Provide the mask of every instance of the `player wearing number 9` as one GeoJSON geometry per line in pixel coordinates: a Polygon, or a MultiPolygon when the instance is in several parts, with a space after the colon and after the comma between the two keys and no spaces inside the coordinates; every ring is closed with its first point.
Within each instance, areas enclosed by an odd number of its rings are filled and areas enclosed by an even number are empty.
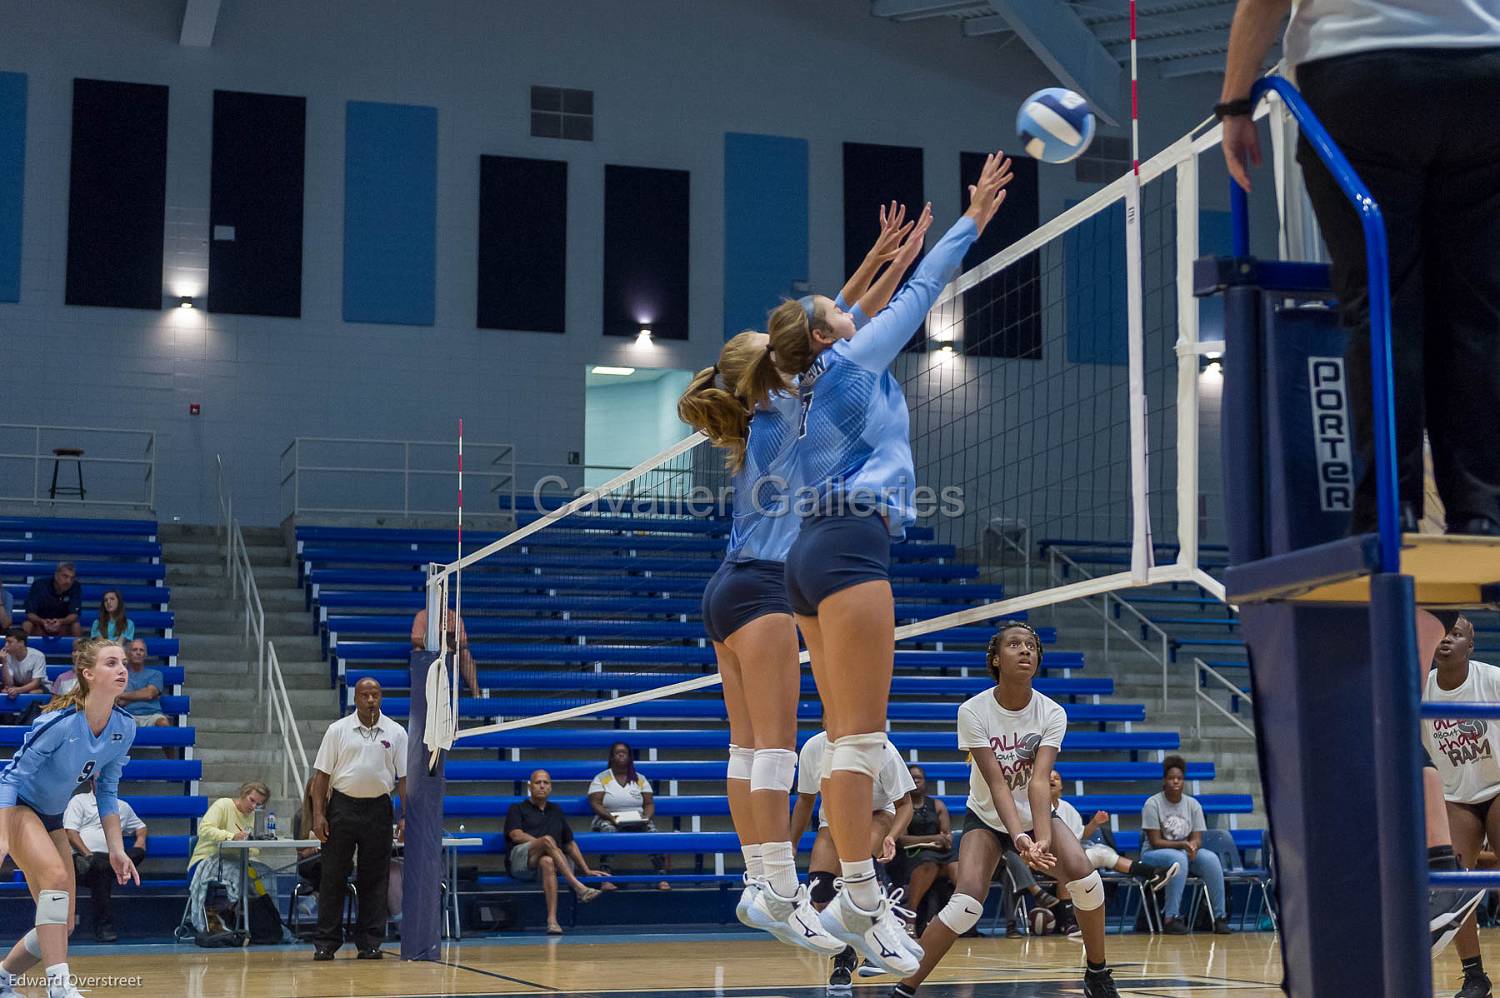
{"type": "Polygon", "coordinates": [[[81,994],[68,981],[67,955],[68,937],[74,925],[74,896],[70,846],[63,828],[63,812],[76,787],[95,777],[97,801],[112,866],[120,884],[139,883],[139,874],[124,850],[118,811],[118,785],[137,727],[129,714],[115,706],[115,698],[126,689],[128,675],[123,647],[116,641],[95,640],[84,643],[76,655],[78,684],[73,690],[55,698],[27,731],[22,745],[0,773],[0,860],[11,854],[25,876],[36,905],[35,926],[0,963],[0,998],[20,998],[13,979],[42,961],[46,968],[50,998],[74,998],[81,994]]]}

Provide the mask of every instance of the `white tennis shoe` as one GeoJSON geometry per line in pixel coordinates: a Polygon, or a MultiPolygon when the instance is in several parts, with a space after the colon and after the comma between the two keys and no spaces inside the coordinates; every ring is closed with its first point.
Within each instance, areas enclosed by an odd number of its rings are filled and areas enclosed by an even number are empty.
{"type": "Polygon", "coordinates": [[[882,891],[875,911],[864,911],[857,907],[844,890],[840,891],[821,915],[822,924],[829,934],[853,947],[873,963],[903,977],[910,975],[918,969],[922,952],[920,945],[909,937],[901,920],[892,910],[890,900],[882,891]]]}

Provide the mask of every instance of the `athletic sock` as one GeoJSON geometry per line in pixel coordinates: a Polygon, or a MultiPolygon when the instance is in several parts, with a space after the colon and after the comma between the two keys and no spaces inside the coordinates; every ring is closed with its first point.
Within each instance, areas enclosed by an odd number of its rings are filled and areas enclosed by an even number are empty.
{"type": "Polygon", "coordinates": [[[791,842],[765,842],[761,847],[761,864],[765,876],[776,894],[785,898],[796,896],[798,885],[795,858],[791,842]]]}
{"type": "Polygon", "coordinates": [[[764,875],[762,856],[763,845],[758,844],[742,845],[741,849],[744,860],[746,871],[752,880],[761,879],[764,875]]]}
{"type": "Polygon", "coordinates": [[[1090,961],[1086,961],[1087,965],[1087,972],[1091,974],[1099,974],[1104,972],[1107,968],[1107,961],[1101,961],[1097,963],[1090,961]]]}
{"type": "Polygon", "coordinates": [[[8,971],[2,966],[0,966],[0,986],[12,986],[15,982],[15,975],[8,971]]]}
{"type": "Polygon", "coordinates": [[[1480,976],[1484,975],[1484,970],[1481,956],[1474,957],[1461,960],[1462,969],[1466,978],[1470,976],[1480,976]]]}
{"type": "Polygon", "coordinates": [[[898,983],[893,988],[891,994],[891,998],[915,998],[916,990],[904,984],[898,983]]]}
{"type": "Polygon", "coordinates": [[[67,962],[63,962],[46,967],[46,973],[49,995],[60,995],[64,993],[69,983],[69,970],[67,962]]]}
{"type": "Polygon", "coordinates": [[[1451,845],[1441,845],[1428,848],[1428,861],[1430,870],[1455,871],[1459,869],[1457,858],[1451,845]]]}
{"type": "Polygon", "coordinates": [[[857,907],[866,912],[873,911],[879,903],[880,893],[875,871],[873,858],[854,862],[841,862],[842,876],[846,892],[857,907]]]}

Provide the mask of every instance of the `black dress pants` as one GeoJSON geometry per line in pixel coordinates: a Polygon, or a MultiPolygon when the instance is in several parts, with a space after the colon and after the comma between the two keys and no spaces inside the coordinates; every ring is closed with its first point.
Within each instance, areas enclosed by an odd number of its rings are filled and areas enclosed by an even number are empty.
{"type": "MultiPolygon", "coordinates": [[[[112,891],[116,883],[116,878],[107,853],[94,852],[88,858],[74,853],[73,857],[78,883],[89,888],[91,906],[92,924],[95,929],[113,924],[111,905],[112,891]]],[[[131,847],[125,850],[136,865],[142,863],[147,852],[142,848],[131,847]]]]}
{"type": "Polygon", "coordinates": [[[317,929],[313,940],[319,948],[337,949],[343,941],[342,916],[346,882],[357,856],[356,887],[358,895],[358,916],[354,941],[360,950],[377,948],[384,940],[387,915],[387,893],[392,844],[392,803],[389,794],[374,798],[355,798],[333,791],[327,806],[328,838],[321,850],[321,870],[317,929]]]}
{"type": "MultiPolygon", "coordinates": [[[[1431,439],[1436,485],[1450,525],[1485,517],[1500,527],[1500,242],[1500,48],[1425,48],[1383,50],[1308,62],[1296,69],[1301,93],[1370,190],[1382,212],[1389,242],[1397,464],[1400,499],[1421,515],[1423,494],[1423,428],[1431,439]]],[[[1304,137],[1297,150],[1306,186],[1332,260],[1332,276],[1343,325],[1351,331],[1347,360],[1356,448],[1365,468],[1356,490],[1351,533],[1372,532],[1377,521],[1365,240],[1358,215],[1304,137]]]]}

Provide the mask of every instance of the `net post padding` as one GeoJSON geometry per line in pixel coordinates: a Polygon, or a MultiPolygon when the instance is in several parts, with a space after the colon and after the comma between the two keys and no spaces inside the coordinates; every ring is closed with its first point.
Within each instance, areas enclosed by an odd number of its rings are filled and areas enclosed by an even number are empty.
{"type": "Polygon", "coordinates": [[[445,793],[445,780],[441,755],[430,770],[426,742],[428,670],[435,667],[446,672],[446,656],[431,651],[413,650],[409,662],[412,703],[409,719],[405,796],[400,805],[406,824],[400,957],[404,960],[440,961],[443,912],[442,886],[444,879],[442,812],[445,793]]]}

